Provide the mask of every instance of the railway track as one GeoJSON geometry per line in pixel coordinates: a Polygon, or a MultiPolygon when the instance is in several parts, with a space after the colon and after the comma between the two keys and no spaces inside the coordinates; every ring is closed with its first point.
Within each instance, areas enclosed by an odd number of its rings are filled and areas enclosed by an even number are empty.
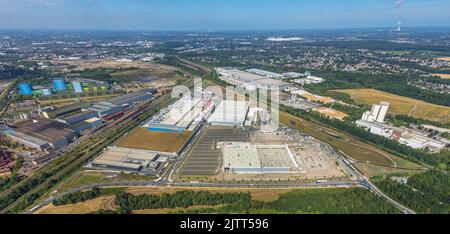
{"type": "MultiPolygon", "coordinates": [[[[30,190],[22,194],[18,197],[6,207],[0,210],[0,214],[7,213],[15,213],[28,207],[44,196],[48,194],[49,190],[59,183],[84,164],[97,155],[106,147],[114,142],[126,133],[138,126],[145,120],[149,118],[157,112],[161,108],[168,105],[172,100],[169,92],[137,108],[138,109],[123,116],[109,125],[101,129],[94,133],[80,144],[54,161],[40,169],[38,173],[22,181],[8,189],[0,193],[0,199],[15,191],[15,189],[19,189],[24,185],[44,172],[48,171],[52,172],[50,177],[41,182],[30,190]],[[20,202],[25,202],[24,207],[20,207],[20,202]]],[[[193,80],[187,80],[181,84],[192,88],[193,80]]]]}

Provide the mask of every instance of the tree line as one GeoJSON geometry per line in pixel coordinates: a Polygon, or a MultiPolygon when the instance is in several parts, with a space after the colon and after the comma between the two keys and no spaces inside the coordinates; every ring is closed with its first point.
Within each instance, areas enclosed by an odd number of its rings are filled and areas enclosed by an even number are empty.
{"type": "MultiPolygon", "coordinates": [[[[421,78],[412,75],[400,74],[402,75],[384,74],[354,73],[343,71],[334,71],[332,72],[324,72],[320,74],[322,76],[327,80],[319,84],[309,85],[305,86],[306,89],[314,93],[322,94],[326,93],[332,95],[336,94],[330,94],[330,90],[341,89],[364,88],[371,88],[397,95],[421,100],[438,105],[448,106],[450,102],[450,94],[442,94],[412,86],[407,84],[409,80],[416,80],[421,78]]],[[[348,101],[348,97],[340,96],[346,99],[342,101],[348,101]]]]}
{"type": "Polygon", "coordinates": [[[207,205],[230,204],[237,202],[251,202],[251,197],[250,193],[212,193],[208,191],[178,191],[172,194],[164,193],[160,195],[149,194],[135,195],[123,192],[116,194],[116,204],[118,204],[122,210],[158,209],[159,208],[172,208],[181,207],[185,208],[198,205],[207,205]]]}
{"type": "Polygon", "coordinates": [[[387,194],[393,198],[419,213],[442,214],[446,214],[450,213],[450,176],[443,172],[436,170],[432,170],[427,172],[415,175],[409,178],[406,184],[404,184],[394,181],[391,177],[383,178],[379,178],[377,177],[373,179],[376,185],[387,194]]]}
{"type": "MultiPolygon", "coordinates": [[[[161,202],[163,196],[168,195],[145,195],[133,196],[132,200],[139,199],[133,203],[145,204],[150,196],[160,202],[151,204],[132,207],[128,206],[128,212],[137,209],[142,209],[171,208],[180,207],[187,208],[194,204],[211,205],[220,205],[222,206],[196,208],[179,210],[171,213],[185,213],[194,214],[217,213],[229,214],[232,213],[239,213],[243,214],[248,213],[285,213],[289,214],[300,213],[352,214],[370,214],[377,213],[381,214],[396,213],[401,213],[397,209],[388,203],[382,198],[375,196],[370,192],[362,188],[353,188],[349,189],[329,189],[297,190],[291,191],[280,195],[279,198],[273,201],[264,201],[252,200],[250,194],[246,193],[233,193],[233,199],[227,200],[219,199],[220,195],[207,192],[201,192],[205,197],[202,202],[197,203],[181,202],[177,205],[161,202]],[[206,202],[207,198],[211,202],[206,202]],[[160,197],[158,199],[153,197],[160,197]]],[[[115,212],[102,210],[95,213],[102,214],[120,213],[124,211],[124,207],[115,212]]],[[[192,191],[181,191],[181,193],[194,194],[199,193],[192,191]]],[[[186,200],[190,200],[189,196],[186,200]]]]}
{"type": "Polygon", "coordinates": [[[96,198],[102,194],[100,189],[97,187],[95,187],[90,190],[82,192],[76,192],[71,194],[65,195],[58,199],[53,200],[52,204],[56,206],[59,206],[69,204],[74,204],[76,203],[85,201],[96,198]]]}

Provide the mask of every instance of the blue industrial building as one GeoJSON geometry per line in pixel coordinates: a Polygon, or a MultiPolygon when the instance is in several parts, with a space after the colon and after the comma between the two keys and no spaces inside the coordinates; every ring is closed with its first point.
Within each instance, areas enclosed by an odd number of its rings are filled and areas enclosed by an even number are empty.
{"type": "Polygon", "coordinates": [[[83,89],[81,83],[77,81],[73,81],[72,83],[73,89],[75,93],[82,93],[83,91],[83,89]]]}
{"type": "Polygon", "coordinates": [[[32,92],[31,85],[26,83],[23,83],[18,85],[19,91],[20,94],[25,95],[32,95],[32,92]]]}
{"type": "Polygon", "coordinates": [[[66,83],[65,85],[65,80],[63,79],[54,79],[53,82],[54,87],[56,90],[57,91],[63,91],[67,90],[66,83]]]}

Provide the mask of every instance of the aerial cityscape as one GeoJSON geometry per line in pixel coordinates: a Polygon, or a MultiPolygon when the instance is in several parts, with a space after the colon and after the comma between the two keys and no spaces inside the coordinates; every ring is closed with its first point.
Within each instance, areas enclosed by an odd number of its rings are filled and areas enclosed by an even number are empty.
{"type": "Polygon", "coordinates": [[[307,1],[297,18],[289,7],[300,7],[297,1],[281,1],[277,7],[272,1],[250,4],[233,1],[217,3],[189,0],[185,2],[125,1],[5,1],[0,3],[0,21],[14,14],[21,17],[10,25],[0,23],[0,214],[328,214],[450,214],[450,38],[450,4],[445,1],[381,1],[377,3],[333,2],[327,3],[307,1]],[[330,14],[310,25],[306,24],[308,10],[317,10],[322,7],[330,14]],[[278,17],[276,13],[258,21],[259,15],[272,10],[286,10],[286,15],[278,17]],[[93,9],[106,8],[89,24],[80,18],[90,17],[93,9]],[[374,18],[368,13],[372,8],[389,11],[374,18]],[[66,12],[69,7],[74,11],[58,23],[58,11],[66,12]],[[120,8],[125,12],[116,19],[108,18],[120,8]],[[352,18],[358,10],[367,14],[356,21],[352,18]],[[435,16],[420,22],[415,19],[427,15],[435,16]],[[147,25],[134,23],[140,20],[153,21],[147,25]],[[210,12],[203,16],[194,15],[199,11],[210,12]],[[234,20],[227,17],[236,8],[234,20]],[[422,9],[418,16],[410,15],[418,9],[422,9]],[[34,6],[38,12],[26,14],[34,6]],[[244,15],[251,6],[255,12],[244,15]],[[191,4],[205,4],[196,8],[191,4]]]}

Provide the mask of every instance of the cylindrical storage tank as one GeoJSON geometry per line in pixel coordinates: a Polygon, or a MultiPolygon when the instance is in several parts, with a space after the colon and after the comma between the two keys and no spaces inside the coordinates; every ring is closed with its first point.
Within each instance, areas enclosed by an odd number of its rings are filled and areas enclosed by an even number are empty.
{"type": "Polygon", "coordinates": [[[55,89],[58,91],[65,91],[67,89],[66,86],[64,79],[55,79],[54,81],[53,79],[53,84],[55,89]]]}
{"type": "Polygon", "coordinates": [[[18,85],[19,91],[20,94],[25,95],[32,95],[32,92],[31,85],[26,83],[23,83],[18,85]]]}

